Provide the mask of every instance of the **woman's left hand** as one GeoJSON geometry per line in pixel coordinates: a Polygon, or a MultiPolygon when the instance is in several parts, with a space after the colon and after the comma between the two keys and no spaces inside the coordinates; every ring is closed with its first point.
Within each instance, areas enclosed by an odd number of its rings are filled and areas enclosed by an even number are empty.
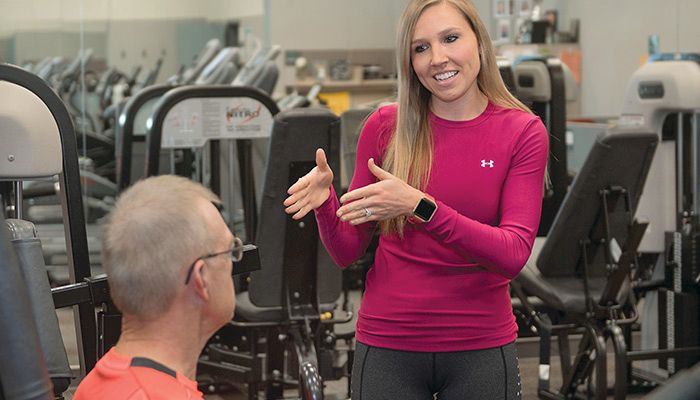
{"type": "Polygon", "coordinates": [[[338,209],[337,216],[342,220],[355,225],[371,221],[380,221],[394,218],[403,215],[412,215],[415,205],[425,196],[422,192],[377,166],[371,157],[368,161],[368,169],[378,178],[378,182],[351,191],[343,195],[340,200],[344,205],[338,209]]]}

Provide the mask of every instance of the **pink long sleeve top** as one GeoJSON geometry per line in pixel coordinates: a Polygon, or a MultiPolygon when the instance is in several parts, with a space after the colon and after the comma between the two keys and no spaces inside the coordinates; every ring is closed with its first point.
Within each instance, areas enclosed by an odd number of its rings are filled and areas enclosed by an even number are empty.
{"type": "MultiPolygon", "coordinates": [[[[430,114],[434,148],[432,170],[425,192],[436,198],[437,210],[431,222],[406,226],[403,239],[395,235],[381,235],[374,264],[367,274],[366,289],[359,309],[356,339],[367,345],[391,349],[428,352],[457,351],[497,347],[514,341],[518,333],[508,290],[509,281],[517,275],[529,257],[540,219],[544,176],[548,152],[548,135],[539,117],[518,110],[506,109],[490,103],[482,114],[469,121],[452,121],[430,114]]],[[[376,225],[370,223],[353,226],[336,217],[339,204],[336,194],[332,192],[327,201],[315,211],[322,241],[335,261],[343,268],[364,254],[376,225]]],[[[370,157],[380,166],[395,124],[396,105],[380,108],[367,119],[359,140],[354,174],[349,191],[378,181],[366,166],[370,157]]]]}

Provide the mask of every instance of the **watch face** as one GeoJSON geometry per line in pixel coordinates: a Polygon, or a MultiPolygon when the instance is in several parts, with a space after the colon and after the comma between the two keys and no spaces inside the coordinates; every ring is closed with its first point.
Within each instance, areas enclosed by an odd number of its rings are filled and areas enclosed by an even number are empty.
{"type": "Polygon", "coordinates": [[[430,220],[432,216],[436,209],[436,205],[430,201],[424,198],[418,204],[414,212],[416,216],[424,221],[430,220]]]}

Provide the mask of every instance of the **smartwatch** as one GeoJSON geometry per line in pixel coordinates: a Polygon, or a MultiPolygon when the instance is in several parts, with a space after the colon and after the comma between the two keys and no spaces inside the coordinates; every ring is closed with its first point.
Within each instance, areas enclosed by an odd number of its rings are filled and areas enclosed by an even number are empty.
{"type": "Polygon", "coordinates": [[[437,210],[437,206],[435,202],[429,198],[423,197],[418,203],[414,209],[413,214],[416,218],[422,222],[429,222],[432,218],[437,210]]]}

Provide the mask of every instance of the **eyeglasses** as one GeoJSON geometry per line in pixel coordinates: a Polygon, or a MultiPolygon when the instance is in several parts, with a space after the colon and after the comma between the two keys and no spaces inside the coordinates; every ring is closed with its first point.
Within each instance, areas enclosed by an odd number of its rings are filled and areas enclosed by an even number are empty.
{"type": "Polygon", "coordinates": [[[187,275],[186,277],[185,284],[186,286],[189,282],[192,274],[197,261],[215,257],[227,254],[229,254],[233,263],[241,261],[243,253],[243,244],[240,238],[234,236],[234,241],[233,246],[231,249],[219,252],[213,253],[198,257],[192,264],[188,269],[187,275]]]}

